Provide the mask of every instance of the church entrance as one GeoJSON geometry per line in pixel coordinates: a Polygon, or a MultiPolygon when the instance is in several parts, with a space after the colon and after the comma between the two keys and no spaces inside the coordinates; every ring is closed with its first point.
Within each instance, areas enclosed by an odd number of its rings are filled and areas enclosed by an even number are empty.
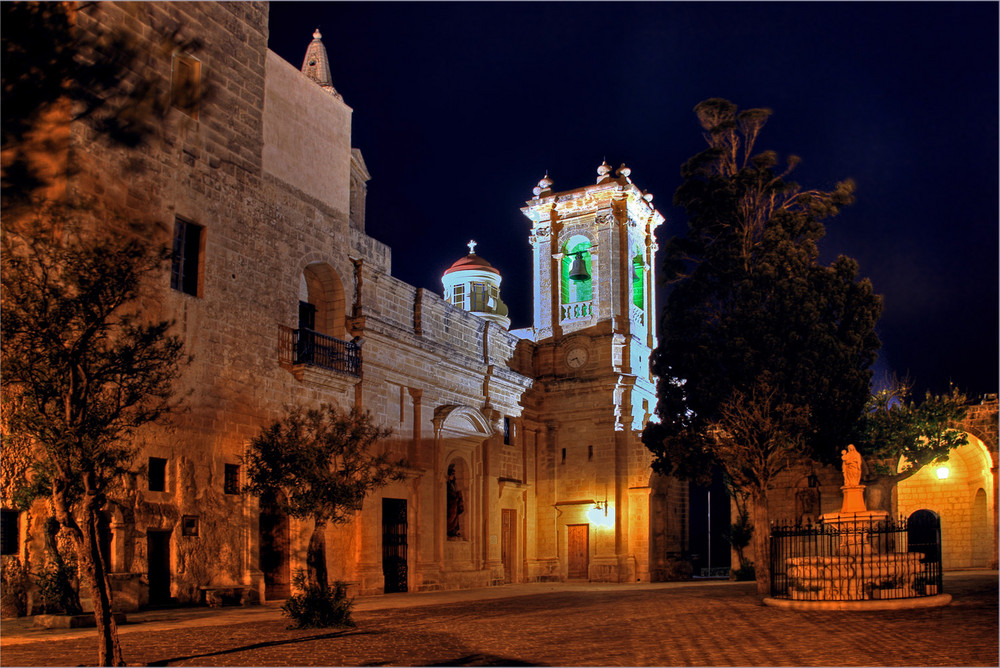
{"type": "Polygon", "coordinates": [[[382,562],[385,593],[408,592],[407,541],[407,503],[405,499],[382,498],[382,562]]]}
{"type": "Polygon", "coordinates": [[[515,583],[516,536],[516,510],[510,509],[502,509],[501,522],[501,558],[504,570],[504,583],[515,583]]]}
{"type": "Polygon", "coordinates": [[[568,535],[568,571],[567,575],[568,579],[587,579],[589,575],[589,524],[578,524],[576,525],[567,525],[568,535]]]}
{"type": "Polygon", "coordinates": [[[260,543],[260,568],[264,575],[265,589],[265,597],[269,600],[287,599],[290,595],[289,558],[289,536],[288,517],[279,510],[276,503],[262,501],[259,523],[260,543]]]}

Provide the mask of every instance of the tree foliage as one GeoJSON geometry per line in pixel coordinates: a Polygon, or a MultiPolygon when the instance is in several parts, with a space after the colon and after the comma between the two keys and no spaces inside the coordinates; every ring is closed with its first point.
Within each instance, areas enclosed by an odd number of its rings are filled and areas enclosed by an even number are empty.
{"type": "Polygon", "coordinates": [[[266,426],[252,439],[244,456],[247,472],[246,491],[261,498],[261,504],[271,504],[294,518],[315,520],[307,557],[309,583],[327,589],[327,575],[325,549],[325,530],[328,523],[339,524],[350,520],[360,508],[367,494],[403,477],[404,460],[392,458],[387,451],[375,452],[377,442],[391,435],[391,431],[377,426],[370,414],[355,407],[346,412],[326,403],[318,408],[289,407],[284,416],[266,426]]]}
{"type": "Polygon", "coordinates": [[[159,41],[159,52],[142,48],[123,31],[81,29],[81,13],[98,14],[102,3],[40,2],[0,2],[0,24],[2,32],[2,86],[4,105],[2,124],[3,167],[2,172],[3,208],[25,204],[37,190],[46,187],[52,177],[37,158],[60,150],[52,122],[64,125],[77,121],[88,125],[96,139],[117,146],[135,148],[151,135],[170,106],[170,92],[166,81],[151,75],[153,61],[176,50],[191,51],[200,47],[197,40],[180,38],[179,30],[163,28],[159,41]]]}
{"type": "Polygon", "coordinates": [[[5,393],[2,426],[5,450],[20,453],[23,465],[6,470],[17,478],[4,484],[16,489],[15,497],[23,505],[42,493],[50,499],[57,521],[70,532],[85,576],[90,583],[101,635],[101,661],[121,664],[121,653],[110,611],[110,588],[98,541],[98,519],[110,492],[131,469],[139,430],[177,407],[172,387],[184,361],[180,339],[169,334],[170,321],[148,322],[137,311],[146,277],[158,272],[165,255],[135,238],[81,232],[73,211],[51,204],[37,210],[33,218],[4,226],[2,234],[2,354],[5,393]]]}
{"type": "MultiPolygon", "coordinates": [[[[818,243],[825,233],[823,222],[853,200],[853,182],[840,182],[831,190],[805,190],[787,177],[799,161],[793,155],[782,168],[772,151],[755,152],[756,141],[771,112],[762,108],[740,111],[727,100],[710,99],[695,106],[709,148],[690,159],[682,168],[683,181],[673,201],[688,212],[688,232],[670,240],[665,249],[665,276],[672,285],[664,311],[660,342],[652,357],[652,370],[658,377],[658,422],[649,423],[643,436],[657,471],[703,480],[713,465],[721,466],[733,481],[751,494],[755,526],[767,526],[766,496],[775,476],[799,458],[843,445],[868,398],[872,364],[880,344],[873,328],[882,308],[867,279],[859,280],[856,261],[842,256],[827,267],[818,261],[818,243]]],[[[766,582],[766,530],[754,532],[758,583],[766,582]]]]}
{"type": "Polygon", "coordinates": [[[967,443],[967,434],[958,428],[967,411],[967,397],[955,387],[948,394],[936,395],[928,391],[922,401],[918,402],[910,398],[910,385],[905,382],[895,382],[889,387],[873,394],[857,426],[856,443],[865,457],[868,472],[864,482],[869,488],[869,503],[876,509],[891,511],[891,491],[898,483],[911,477],[926,465],[945,463],[951,451],[967,443]]]}

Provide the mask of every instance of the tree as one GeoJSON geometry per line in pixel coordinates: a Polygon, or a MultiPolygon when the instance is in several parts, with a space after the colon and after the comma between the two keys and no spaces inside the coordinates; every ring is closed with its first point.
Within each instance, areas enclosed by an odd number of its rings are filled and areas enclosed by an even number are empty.
{"type": "Polygon", "coordinates": [[[99,659],[102,665],[124,665],[111,608],[111,590],[99,542],[98,523],[110,493],[130,470],[138,447],[133,439],[144,426],[157,421],[177,406],[172,387],[184,359],[180,340],[169,334],[169,321],[147,322],[138,309],[145,277],[160,273],[165,251],[157,252],[135,237],[82,233],[69,210],[49,204],[28,222],[6,224],[2,233],[2,360],[5,389],[2,431],[6,446],[31,452],[19,486],[22,501],[42,492],[50,499],[54,515],[73,541],[84,580],[90,587],[99,633],[99,659]]]}
{"type": "Polygon", "coordinates": [[[828,267],[819,263],[817,243],[826,232],[821,221],[852,201],[853,182],[839,182],[832,191],[804,190],[786,178],[799,161],[793,155],[779,172],[777,155],[769,151],[754,153],[756,140],[771,112],[762,108],[742,111],[726,100],[710,99],[694,107],[710,147],[689,160],[682,168],[683,181],[673,201],[688,212],[688,232],[670,240],[665,249],[665,275],[672,285],[664,311],[660,343],[652,357],[652,370],[658,377],[658,418],[644,429],[643,441],[654,454],[655,471],[703,480],[713,466],[721,466],[732,481],[748,494],[755,528],[753,535],[758,591],[765,594],[769,585],[767,541],[769,521],[767,497],[776,475],[800,459],[843,445],[868,398],[872,364],[880,344],[873,328],[882,307],[868,280],[857,280],[857,262],[841,256],[828,267]]]}
{"type": "MultiPolygon", "coordinates": [[[[28,204],[35,194],[72,175],[75,163],[68,159],[68,125],[73,122],[85,123],[99,140],[118,147],[136,148],[155,132],[156,125],[170,107],[170,94],[163,79],[152,75],[154,60],[162,55],[140,47],[122,31],[80,28],[81,19],[98,15],[101,3],[43,2],[0,2],[2,22],[2,87],[5,105],[2,120],[2,200],[5,211],[28,204]]],[[[164,54],[177,49],[189,51],[199,48],[197,40],[180,40],[178,28],[161,35],[164,54]]]]}
{"type": "Polygon", "coordinates": [[[952,450],[967,443],[967,434],[956,428],[964,418],[967,410],[967,397],[956,388],[952,388],[949,394],[935,395],[928,391],[921,403],[909,399],[910,387],[907,382],[895,382],[891,386],[872,395],[857,427],[856,443],[865,457],[868,473],[864,481],[868,489],[870,508],[892,512],[892,490],[901,482],[911,477],[926,465],[944,463],[952,450]]]}
{"type": "Polygon", "coordinates": [[[375,443],[391,435],[391,431],[375,425],[370,414],[355,407],[346,413],[331,405],[323,404],[318,409],[288,408],[284,416],[266,426],[250,443],[244,458],[247,470],[247,491],[291,516],[300,519],[312,518],[314,525],[307,552],[308,583],[325,591],[328,586],[325,543],[327,525],[347,522],[361,506],[367,494],[404,476],[405,460],[393,460],[388,452],[373,453],[375,443]]]}

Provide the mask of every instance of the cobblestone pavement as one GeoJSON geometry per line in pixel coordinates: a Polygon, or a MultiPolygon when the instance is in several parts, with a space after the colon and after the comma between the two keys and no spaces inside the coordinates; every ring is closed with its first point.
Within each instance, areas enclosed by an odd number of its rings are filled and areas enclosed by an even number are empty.
{"type": "MultiPolygon", "coordinates": [[[[207,610],[139,613],[121,630],[124,659],[132,665],[169,666],[446,666],[469,665],[663,666],[997,666],[1000,661],[998,642],[998,580],[996,571],[946,573],[945,589],[955,597],[951,605],[939,608],[877,612],[791,611],[762,606],[751,583],[704,582],[643,585],[529,585],[438,595],[398,595],[360,599],[356,614],[357,628],[343,630],[290,630],[274,606],[212,612],[207,610]]],[[[30,631],[24,620],[3,621],[0,642],[0,665],[92,665],[96,658],[95,631],[30,631]]]]}

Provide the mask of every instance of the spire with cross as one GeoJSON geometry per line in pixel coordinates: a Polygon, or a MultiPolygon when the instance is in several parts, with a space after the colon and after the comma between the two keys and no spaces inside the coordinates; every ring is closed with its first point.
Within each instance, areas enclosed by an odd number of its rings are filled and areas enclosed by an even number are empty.
{"type": "Polygon", "coordinates": [[[469,247],[470,253],[471,254],[475,254],[474,247],[479,244],[473,240],[470,240],[467,245],[469,247]]]}

